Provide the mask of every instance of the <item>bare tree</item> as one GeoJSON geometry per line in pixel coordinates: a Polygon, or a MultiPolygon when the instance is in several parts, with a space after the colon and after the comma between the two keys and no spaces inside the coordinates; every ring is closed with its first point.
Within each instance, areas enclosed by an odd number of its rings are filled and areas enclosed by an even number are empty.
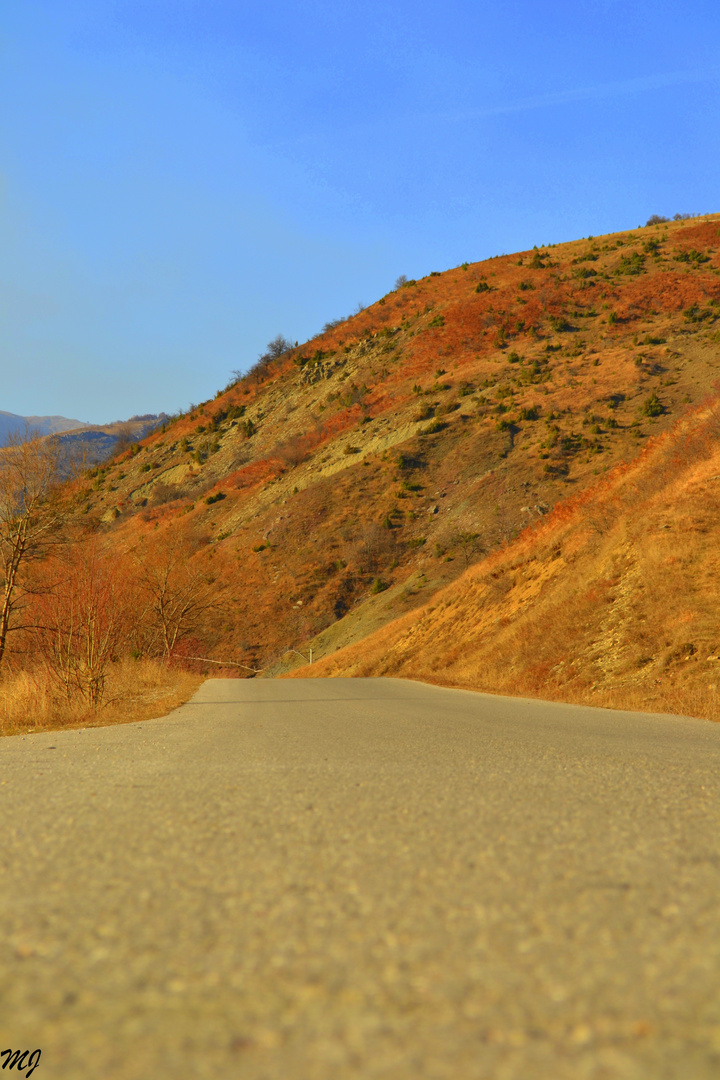
{"type": "Polygon", "coordinates": [[[117,425],[116,432],[116,442],[113,454],[117,456],[129,450],[131,445],[135,442],[135,432],[132,425],[126,421],[117,425]]]}
{"type": "Polygon", "coordinates": [[[268,343],[264,358],[270,361],[276,360],[292,347],[292,343],[281,334],[278,334],[273,340],[268,343]]]}
{"type": "Polygon", "coordinates": [[[256,383],[260,383],[270,373],[273,363],[285,354],[293,346],[292,342],[285,338],[282,334],[278,335],[268,343],[265,352],[259,355],[258,359],[244,372],[235,368],[232,373],[233,377],[226,389],[230,388],[245,378],[252,378],[256,383]]]}
{"type": "Polygon", "coordinates": [[[271,452],[270,456],[276,459],[283,467],[294,468],[304,462],[311,453],[312,445],[311,438],[307,435],[298,434],[283,442],[277,444],[271,452]]]}
{"type": "Polygon", "coordinates": [[[204,615],[217,606],[219,588],[210,576],[193,562],[191,545],[180,537],[168,541],[140,547],[134,552],[138,570],[138,585],[145,604],[139,619],[141,635],[150,650],[166,658],[170,657],[181,639],[199,626],[204,615]]]}
{"type": "Polygon", "coordinates": [[[36,621],[33,629],[37,647],[51,676],[64,690],[67,695],[78,693],[93,707],[99,707],[103,700],[107,670],[124,638],[127,620],[124,599],[116,583],[116,561],[100,551],[96,540],[76,547],[52,568],[56,579],[48,589],[38,597],[36,604],[36,621]]]}
{"type": "Polygon", "coordinates": [[[28,589],[28,569],[33,562],[43,558],[51,546],[60,540],[64,516],[58,497],[59,481],[59,457],[57,439],[39,436],[28,429],[21,436],[11,436],[0,454],[0,663],[5,653],[8,634],[13,630],[24,628],[16,620],[27,599],[28,589]]]}
{"type": "Polygon", "coordinates": [[[462,554],[466,568],[469,567],[475,556],[483,552],[484,548],[479,533],[473,532],[467,529],[458,529],[451,534],[449,541],[451,548],[460,550],[462,554]]]}

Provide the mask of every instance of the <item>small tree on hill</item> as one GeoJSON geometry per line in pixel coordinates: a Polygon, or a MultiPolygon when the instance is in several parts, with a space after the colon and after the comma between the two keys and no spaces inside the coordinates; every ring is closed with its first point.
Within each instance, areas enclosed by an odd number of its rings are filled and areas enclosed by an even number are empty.
{"type": "Polygon", "coordinates": [[[281,334],[279,334],[267,344],[266,349],[248,369],[245,373],[237,369],[233,371],[233,381],[228,385],[234,385],[244,378],[252,378],[256,383],[260,383],[269,373],[273,363],[293,347],[292,343],[281,334]]]}
{"type": "Polygon", "coordinates": [[[450,536],[449,540],[451,548],[461,551],[466,568],[468,567],[475,557],[483,552],[484,548],[479,533],[466,529],[458,529],[450,536]]]}

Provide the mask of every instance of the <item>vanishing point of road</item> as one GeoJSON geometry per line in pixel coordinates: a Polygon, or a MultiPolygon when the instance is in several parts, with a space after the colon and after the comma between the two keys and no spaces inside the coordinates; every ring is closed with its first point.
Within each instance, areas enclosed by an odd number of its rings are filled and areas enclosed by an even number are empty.
{"type": "Polygon", "coordinates": [[[0,1048],[43,1049],[34,1080],[365,1080],[715,1080],[720,1074],[720,725],[688,719],[599,710],[443,689],[404,680],[209,680],[191,702],[164,719],[122,726],[19,736],[0,740],[0,1048]]]}

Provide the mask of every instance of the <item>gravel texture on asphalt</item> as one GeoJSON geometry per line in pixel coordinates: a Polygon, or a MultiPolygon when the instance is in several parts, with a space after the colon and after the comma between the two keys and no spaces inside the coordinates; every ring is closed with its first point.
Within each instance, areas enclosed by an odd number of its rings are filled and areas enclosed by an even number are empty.
{"type": "Polygon", "coordinates": [[[210,679],[188,704],[164,719],[114,727],[18,736],[0,740],[0,1048],[43,1049],[36,1080],[350,1080],[710,1080],[720,1073],[720,726],[700,721],[502,698],[390,679],[261,681],[210,679]]]}

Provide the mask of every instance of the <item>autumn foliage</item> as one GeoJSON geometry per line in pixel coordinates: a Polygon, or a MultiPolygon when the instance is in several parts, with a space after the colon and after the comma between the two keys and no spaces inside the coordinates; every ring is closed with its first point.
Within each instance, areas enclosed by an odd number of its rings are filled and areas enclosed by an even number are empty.
{"type": "Polygon", "coordinates": [[[402,282],[372,305],[298,347],[278,338],[249,373],[105,463],[41,500],[43,514],[57,515],[12,580],[0,679],[41,678],[81,708],[107,709],[114,677],[130,663],[158,665],[162,671],[279,675],[301,667],[310,647],[321,660],[314,673],[392,673],[493,690],[709,713],[714,683],[714,518],[717,430],[715,385],[720,375],[720,215],[519,252],[402,282]]]}

